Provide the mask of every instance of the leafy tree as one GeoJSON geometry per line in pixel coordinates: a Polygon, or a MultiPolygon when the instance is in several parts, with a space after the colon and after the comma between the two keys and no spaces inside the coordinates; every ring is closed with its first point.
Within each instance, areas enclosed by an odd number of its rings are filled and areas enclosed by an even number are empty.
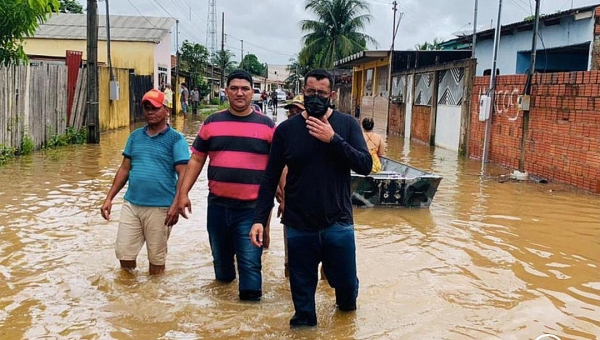
{"type": "Polygon", "coordinates": [[[61,13],[73,13],[82,14],[83,12],[83,8],[81,4],[76,0],[59,0],[60,4],[60,8],[59,9],[61,13]]]}
{"type": "Polygon", "coordinates": [[[427,42],[427,41],[421,44],[417,44],[414,46],[416,50],[441,50],[441,45],[440,47],[441,42],[438,38],[434,38],[433,42],[431,43],[427,42]]]}
{"type": "Polygon", "coordinates": [[[210,93],[210,86],[205,76],[206,67],[208,63],[210,54],[208,50],[205,46],[185,40],[182,44],[180,55],[181,59],[180,67],[182,71],[190,74],[191,82],[189,88],[197,87],[201,97],[203,97],[210,93]]]}
{"type": "Polygon", "coordinates": [[[23,49],[22,43],[24,38],[33,36],[40,24],[46,21],[51,13],[56,12],[59,8],[59,4],[57,0],[0,0],[0,63],[6,65],[13,63],[21,63],[26,61],[27,57],[23,49]]]}
{"type": "Polygon", "coordinates": [[[297,81],[300,85],[303,81],[304,75],[310,70],[309,66],[299,61],[299,59],[292,58],[288,60],[291,62],[287,65],[286,69],[288,72],[289,76],[285,79],[284,83],[286,88],[295,89],[297,81]]]}
{"type": "Polygon", "coordinates": [[[234,55],[228,50],[218,50],[215,54],[213,58],[213,63],[219,67],[221,71],[221,87],[225,87],[224,81],[225,75],[231,72],[237,68],[237,63],[233,59],[234,55]]]}
{"type": "Polygon", "coordinates": [[[245,70],[252,74],[253,75],[260,76],[264,76],[265,74],[265,68],[264,64],[261,64],[258,59],[256,55],[252,54],[246,54],[243,59],[239,66],[240,68],[245,70]]]}
{"type": "Polygon", "coordinates": [[[304,45],[301,55],[301,59],[314,62],[311,66],[332,69],[335,61],[352,54],[365,50],[367,42],[378,44],[372,37],[360,32],[371,19],[371,15],[367,14],[370,6],[363,0],[308,0],[305,9],[316,14],[317,20],[301,20],[301,30],[308,33],[303,36],[304,45]]]}

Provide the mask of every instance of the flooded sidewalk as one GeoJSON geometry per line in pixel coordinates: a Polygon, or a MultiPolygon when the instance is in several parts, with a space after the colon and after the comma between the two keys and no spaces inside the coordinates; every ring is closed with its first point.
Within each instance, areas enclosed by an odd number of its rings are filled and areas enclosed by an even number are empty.
{"type": "MultiPolygon", "coordinates": [[[[348,314],[336,312],[334,293],[325,281],[320,281],[317,296],[319,327],[307,330],[290,330],[288,320],[294,314],[288,282],[284,276],[282,227],[277,219],[272,220],[272,245],[263,255],[263,300],[259,303],[241,303],[237,295],[237,282],[228,285],[215,283],[205,218],[207,189],[206,171],[202,172],[190,195],[194,214],[174,227],[170,241],[166,275],[149,278],[145,250],[138,256],[139,269],[136,277],[121,272],[114,254],[114,242],[125,189],[115,199],[111,222],[104,221],[98,212],[122,158],[121,154],[130,129],[101,134],[101,144],[68,147],[23,157],[0,167],[0,329],[1,339],[211,339],[216,338],[265,339],[533,339],[545,333],[568,339],[594,339],[600,336],[600,198],[552,183],[498,181],[505,169],[489,167],[485,176],[480,176],[481,162],[461,159],[453,151],[412,144],[400,138],[388,137],[388,157],[444,176],[430,209],[420,210],[371,208],[355,209],[357,249],[360,288],[357,312],[348,314]]],[[[200,118],[178,116],[172,124],[192,142],[201,124],[200,118]]],[[[284,120],[284,111],[280,110],[276,119],[284,120]]]]}

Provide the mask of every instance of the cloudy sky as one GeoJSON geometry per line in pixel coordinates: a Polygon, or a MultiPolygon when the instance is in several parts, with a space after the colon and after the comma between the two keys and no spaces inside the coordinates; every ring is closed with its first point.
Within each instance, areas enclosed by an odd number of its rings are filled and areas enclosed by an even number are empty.
{"type": "MultiPolygon", "coordinates": [[[[260,61],[275,65],[284,65],[300,51],[302,34],[299,21],[314,18],[304,8],[307,0],[216,0],[217,48],[221,46],[221,12],[225,17],[225,31],[226,37],[225,48],[230,50],[240,60],[243,39],[243,54],[254,53],[260,61]]],[[[427,41],[431,42],[435,38],[445,40],[453,38],[453,33],[461,31],[473,32],[473,25],[475,0],[398,0],[398,16],[402,15],[395,44],[396,49],[414,49],[415,45],[427,41]]],[[[180,22],[180,42],[186,39],[205,45],[207,41],[208,0],[110,0],[110,14],[176,17],[180,22]]],[[[369,5],[372,19],[363,32],[374,38],[380,45],[368,47],[371,49],[389,49],[391,44],[393,20],[392,0],[365,0],[369,5]]],[[[502,0],[501,21],[503,25],[519,21],[534,13],[535,0],[502,0]]],[[[480,30],[494,26],[498,15],[499,0],[478,0],[477,26],[480,30]]],[[[541,14],[550,14],[563,10],[595,4],[600,4],[600,0],[541,0],[541,14]]],[[[105,14],[105,2],[99,2],[99,14],[105,14]]],[[[86,0],[78,0],[85,6],[86,0]]]]}

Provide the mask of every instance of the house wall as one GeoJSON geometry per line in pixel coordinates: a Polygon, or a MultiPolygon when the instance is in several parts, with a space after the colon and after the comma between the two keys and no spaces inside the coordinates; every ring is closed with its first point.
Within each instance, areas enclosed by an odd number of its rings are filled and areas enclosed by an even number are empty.
{"type": "Polygon", "coordinates": [[[398,104],[390,103],[390,112],[388,130],[390,135],[397,135],[404,136],[405,132],[405,104],[398,104]]]}
{"type": "Polygon", "coordinates": [[[130,125],[130,102],[129,79],[129,69],[113,69],[116,79],[120,79],[119,86],[119,100],[110,101],[110,84],[110,75],[108,67],[99,67],[99,120],[101,132],[125,127],[130,125]]]}
{"type": "Polygon", "coordinates": [[[170,35],[166,35],[164,39],[159,43],[155,45],[154,52],[155,57],[154,62],[154,87],[158,89],[160,85],[159,73],[163,72],[159,68],[166,70],[165,84],[170,83],[171,77],[171,49],[172,43],[170,35]]]}
{"type": "Polygon", "coordinates": [[[430,142],[431,106],[413,105],[412,112],[411,136],[411,140],[416,141],[427,144],[431,143],[430,142]]]}
{"type": "MultiPolygon", "coordinates": [[[[368,117],[374,120],[374,131],[383,135],[387,135],[388,113],[388,101],[387,97],[388,89],[380,86],[378,81],[383,72],[385,72],[385,77],[389,76],[389,58],[385,57],[378,60],[367,63],[354,67],[353,72],[353,93],[358,94],[360,106],[360,119],[368,117]],[[373,69],[373,75],[369,78],[367,70],[373,69]]],[[[390,82],[386,81],[386,86],[390,82]]]]}
{"type": "MultiPolygon", "coordinates": [[[[600,193],[600,73],[597,71],[579,72],[536,74],[533,80],[528,130],[526,138],[524,170],[532,175],[572,185],[591,192],[600,193]]],[[[491,162],[515,169],[519,166],[521,147],[523,114],[517,110],[516,97],[522,92],[526,78],[523,74],[497,77],[496,94],[496,104],[494,108],[490,138],[489,158],[491,162]]],[[[485,122],[478,121],[478,107],[479,95],[485,92],[489,85],[489,77],[476,77],[471,102],[469,152],[470,158],[481,158],[484,140],[485,122]]]]}
{"type": "MultiPolygon", "coordinates": [[[[541,22],[539,33],[543,40],[543,46],[538,39],[538,49],[547,49],[577,44],[594,42],[594,31],[595,19],[593,14],[591,17],[575,21],[573,17],[562,18],[561,24],[546,27],[541,22]]],[[[517,73],[517,52],[522,51],[530,51],[532,42],[532,30],[528,30],[507,35],[501,35],[500,40],[497,58],[497,64],[500,74],[513,74],[517,73]],[[501,51],[513,51],[508,53],[501,51]]],[[[491,39],[481,40],[477,41],[476,48],[476,56],[478,61],[477,70],[477,76],[483,75],[484,70],[492,68],[494,39],[491,39]]]]}
{"type": "MultiPolygon", "coordinates": [[[[136,74],[141,75],[150,75],[155,74],[156,67],[154,60],[155,44],[151,42],[133,42],[111,41],[111,52],[112,64],[113,68],[133,69],[136,74]]],[[[24,44],[25,53],[29,55],[38,55],[60,57],[66,57],[66,50],[74,50],[83,52],[83,59],[87,60],[87,42],[84,40],[66,40],[44,39],[25,39],[24,44]]],[[[108,65],[107,60],[107,52],[106,41],[98,41],[98,63],[108,65]]],[[[164,63],[169,65],[170,61],[170,55],[165,59],[164,63]]],[[[128,81],[124,79],[120,82],[128,81]]]]}

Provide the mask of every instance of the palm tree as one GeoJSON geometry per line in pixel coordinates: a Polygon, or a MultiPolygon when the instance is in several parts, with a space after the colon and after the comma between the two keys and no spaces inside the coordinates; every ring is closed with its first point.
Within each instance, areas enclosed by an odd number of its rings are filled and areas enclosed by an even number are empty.
{"type": "Polygon", "coordinates": [[[284,80],[286,87],[291,88],[296,88],[297,83],[299,88],[303,80],[303,75],[307,73],[310,69],[307,65],[299,61],[299,58],[292,58],[288,60],[291,63],[287,65],[286,70],[289,74],[288,78],[284,80]]]}
{"type": "Polygon", "coordinates": [[[335,61],[352,54],[365,50],[367,42],[378,44],[372,37],[360,32],[371,19],[369,12],[369,6],[365,1],[359,0],[308,0],[305,9],[312,12],[317,16],[317,20],[301,20],[301,28],[303,32],[309,32],[303,36],[304,46],[299,59],[306,60],[314,60],[314,66],[328,69],[332,69],[335,61]]]}
{"type": "Polygon", "coordinates": [[[228,73],[235,68],[237,64],[233,59],[234,55],[228,50],[218,50],[215,54],[213,58],[213,63],[219,67],[221,71],[221,87],[225,87],[224,82],[225,74],[228,73]]]}

